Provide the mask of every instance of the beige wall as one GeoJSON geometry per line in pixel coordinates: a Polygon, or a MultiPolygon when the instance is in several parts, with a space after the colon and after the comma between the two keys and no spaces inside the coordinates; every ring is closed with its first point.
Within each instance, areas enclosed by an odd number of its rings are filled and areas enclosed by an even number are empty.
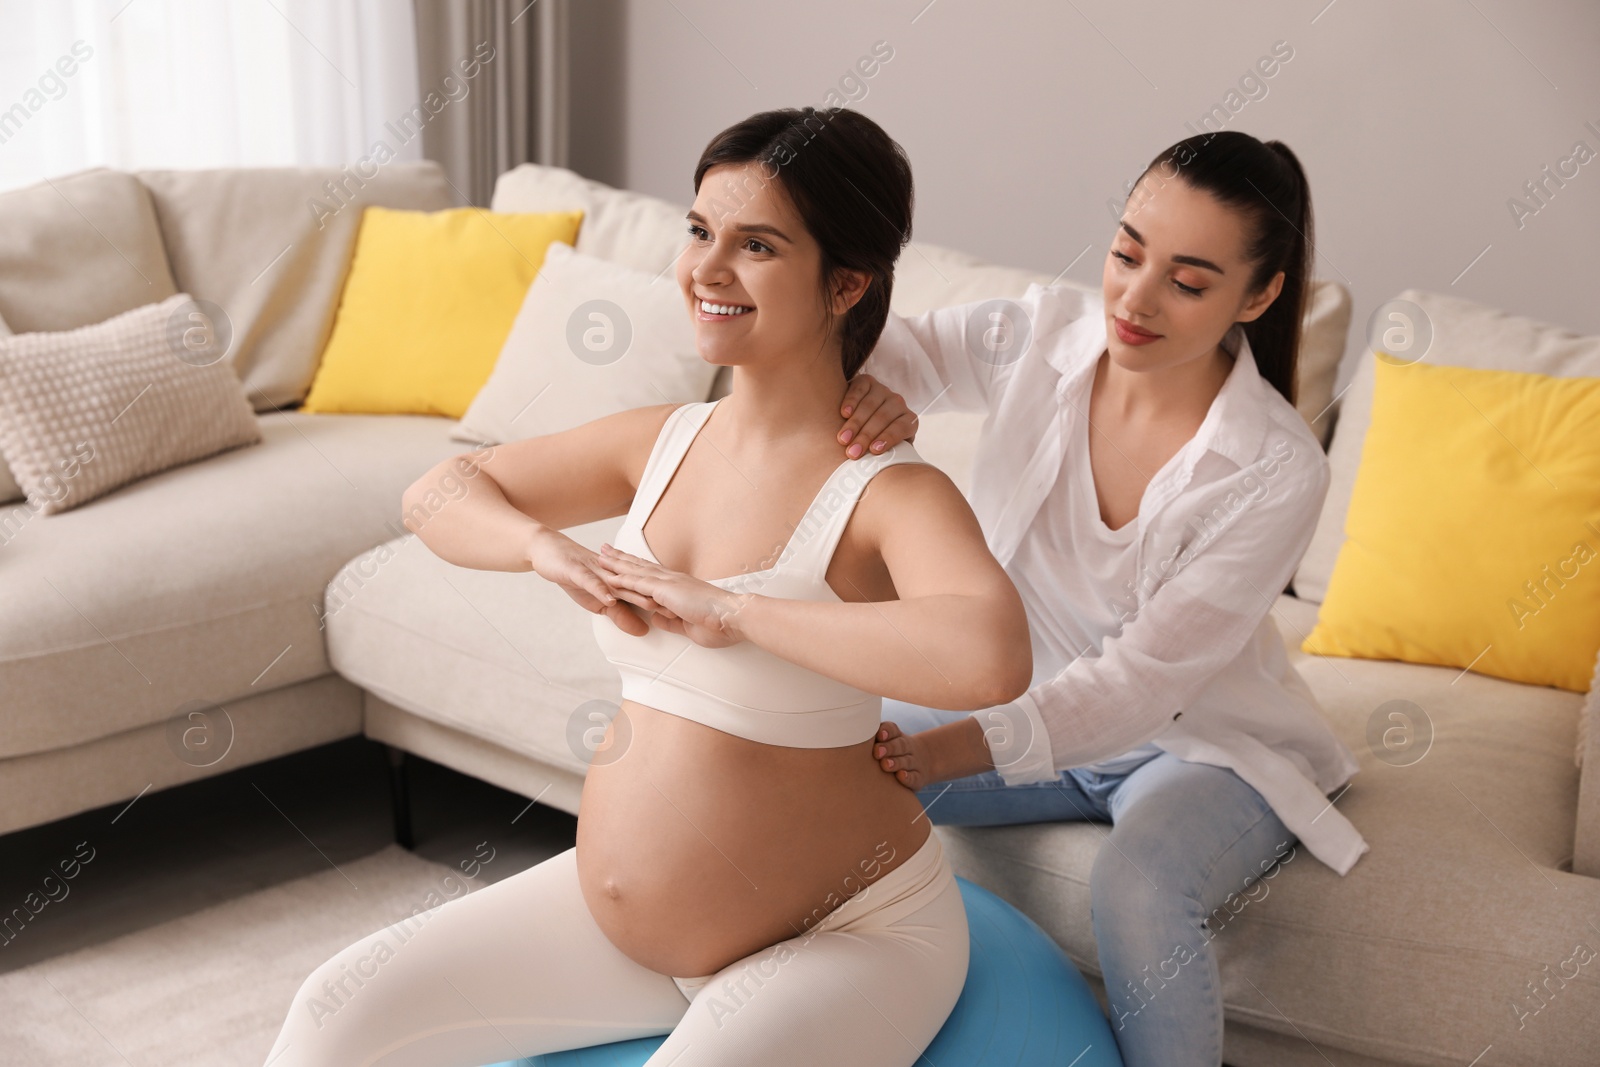
{"type": "Polygon", "coordinates": [[[1371,310],[1406,286],[1448,292],[1586,332],[1600,330],[1600,155],[1560,186],[1547,180],[1547,204],[1517,225],[1506,202],[1571,154],[1578,140],[1600,154],[1600,4],[1590,0],[1550,0],[1534,5],[1502,0],[1363,0],[1138,4],[1100,0],[926,0],[813,0],[802,4],[749,0],[578,0],[574,5],[574,167],[601,180],[688,203],[693,164],[708,137],[760,108],[824,103],[846,73],[881,40],[894,50],[856,103],[907,147],[919,181],[915,236],[1001,262],[1056,273],[1090,246],[1068,276],[1097,282],[1112,222],[1106,205],[1160,148],[1182,137],[1281,41],[1293,56],[1239,95],[1226,126],[1291,144],[1310,174],[1319,236],[1319,275],[1346,280],[1356,298],[1353,350],[1371,310]]]}

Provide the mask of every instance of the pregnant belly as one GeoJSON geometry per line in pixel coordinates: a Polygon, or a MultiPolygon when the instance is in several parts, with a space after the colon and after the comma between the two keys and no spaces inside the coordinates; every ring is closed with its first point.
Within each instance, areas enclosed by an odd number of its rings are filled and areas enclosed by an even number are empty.
{"type": "Polygon", "coordinates": [[[931,828],[914,793],[880,770],[871,756],[872,741],[833,749],[796,749],[757,743],[631,702],[624,703],[586,777],[577,832],[577,861],[581,888],[592,915],[610,940],[629,957],[658,973],[697,978],[777,942],[800,935],[850,897],[903,862],[924,843],[931,828]],[[618,754],[605,747],[614,741],[624,748],[618,754]]]}

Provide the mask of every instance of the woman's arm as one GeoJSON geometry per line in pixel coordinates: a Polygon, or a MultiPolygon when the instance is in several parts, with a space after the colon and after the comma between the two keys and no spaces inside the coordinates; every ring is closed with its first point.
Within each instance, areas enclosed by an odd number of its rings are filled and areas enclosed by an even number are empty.
{"type": "Polygon", "coordinates": [[[1084,314],[1093,298],[1071,287],[1051,288],[1033,285],[1017,300],[987,299],[905,317],[890,313],[874,351],[842,396],[840,441],[853,459],[870,451],[876,454],[915,436],[918,416],[931,411],[989,411],[1008,369],[1070,320],[1084,314]]]}
{"type": "Polygon", "coordinates": [[[1032,675],[1032,657],[1025,613],[1015,588],[988,550],[974,515],[950,479],[930,464],[900,464],[878,473],[850,519],[854,535],[881,555],[899,598],[891,601],[833,603],[733,593],[625,554],[605,551],[602,558],[615,575],[608,580],[621,597],[647,596],[670,611],[693,639],[711,645],[749,641],[789,661],[867,691],[932,707],[968,711],[1006,703],[1024,691],[1032,675]]]}
{"type": "Polygon", "coordinates": [[[1068,322],[1085,313],[1098,297],[1070,287],[1045,287],[1034,283],[1017,299],[985,299],[937,309],[913,317],[890,313],[875,348],[861,369],[903,396],[915,412],[926,413],[930,410],[979,412],[989,410],[998,386],[1018,362],[1068,322]]]}
{"type": "MultiPolygon", "coordinates": [[[[962,720],[907,736],[889,722],[880,731],[873,751],[883,769],[912,789],[997,768],[1008,785],[1048,781],[1065,768],[1080,766],[1130,750],[1160,735],[1218,672],[1237,657],[1291,577],[1315,527],[1329,480],[1327,461],[1314,444],[1303,444],[1284,461],[1295,473],[1258,497],[1227,493],[1245,504],[1212,541],[1192,543],[1158,561],[1154,570],[1164,580],[1119,632],[1104,641],[1098,654],[1081,656],[1060,673],[1002,707],[991,708],[962,720]]],[[[1208,519],[1231,511],[1220,504],[1200,514],[1208,519]]],[[[1220,482],[1214,495],[1221,501],[1230,485],[1220,482]]]]}
{"type": "Polygon", "coordinates": [[[1006,721],[988,736],[1009,741],[1012,755],[993,759],[1009,785],[1048,780],[1065,768],[1085,765],[1126,751],[1161,734],[1213,678],[1242,652],[1291,578],[1315,528],[1329,482],[1328,462],[1316,445],[1301,442],[1266,493],[1253,496],[1229,489],[1255,468],[1244,467],[1234,481],[1217,483],[1203,518],[1232,515],[1213,538],[1197,540],[1150,561],[1151,573],[1163,579],[1119,633],[1104,640],[1098,655],[1083,655],[1053,678],[1034,687],[992,716],[1006,721]],[[1245,501],[1235,513],[1223,501],[1230,498],[1245,501]],[[1016,753],[1018,739],[1028,751],[1016,753]]]}
{"type": "Polygon", "coordinates": [[[631,503],[643,465],[674,405],[660,405],[613,414],[562,432],[519,440],[443,460],[414,482],[402,496],[403,521],[436,555],[459,566],[486,570],[533,571],[558,584],[586,610],[605,613],[629,634],[643,634],[649,627],[636,613],[617,601],[601,577],[595,554],[558,531],[569,527],[625,513],[631,503]]]}

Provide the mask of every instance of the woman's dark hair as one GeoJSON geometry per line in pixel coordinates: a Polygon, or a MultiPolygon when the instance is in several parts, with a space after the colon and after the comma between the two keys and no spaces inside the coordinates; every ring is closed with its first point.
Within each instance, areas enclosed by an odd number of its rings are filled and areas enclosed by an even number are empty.
{"type": "Polygon", "coordinates": [[[1309,290],[1313,248],[1311,200],[1307,180],[1298,158],[1284,143],[1275,140],[1264,142],[1237,130],[1196,135],[1176,143],[1155,157],[1140,180],[1178,178],[1242,213],[1247,223],[1246,259],[1254,266],[1249,290],[1260,291],[1280,269],[1286,275],[1279,295],[1261,316],[1242,325],[1260,374],[1293,405],[1296,399],[1296,370],[1302,321],[1309,290]]]}
{"type": "Polygon", "coordinates": [[[847,108],[809,108],[762,111],[717,134],[704,149],[693,174],[696,194],[708,169],[722,165],[759,164],[760,179],[775,181],[783,188],[821,251],[821,282],[825,293],[839,270],[861,271],[870,277],[866,291],[839,324],[844,377],[853,378],[878,340],[889,310],[895,261],[912,233],[913,185],[910,163],[902,148],[873,120],[847,108]]]}

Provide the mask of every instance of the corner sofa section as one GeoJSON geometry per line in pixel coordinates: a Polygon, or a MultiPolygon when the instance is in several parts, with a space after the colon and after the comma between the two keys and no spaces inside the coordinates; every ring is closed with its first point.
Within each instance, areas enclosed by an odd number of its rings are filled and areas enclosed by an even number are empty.
{"type": "Polygon", "coordinates": [[[448,420],[418,416],[312,416],[286,409],[304,395],[332,320],[363,204],[435,210],[453,206],[442,168],[433,163],[392,165],[362,187],[340,186],[340,170],[279,168],[127,173],[99,168],[0,195],[0,314],[14,332],[71,329],[183,292],[222,307],[235,336],[231,357],[261,422],[263,442],[162,472],[73,511],[45,517],[0,488],[0,813],[0,834],[360,733],[362,714],[360,689],[331,671],[321,621],[324,588],[350,558],[401,533],[399,497],[419,472],[460,450],[448,420]],[[171,734],[175,722],[207,731],[206,746],[180,744],[171,734]],[[345,204],[332,218],[311,209],[330,200],[345,204]]]}

